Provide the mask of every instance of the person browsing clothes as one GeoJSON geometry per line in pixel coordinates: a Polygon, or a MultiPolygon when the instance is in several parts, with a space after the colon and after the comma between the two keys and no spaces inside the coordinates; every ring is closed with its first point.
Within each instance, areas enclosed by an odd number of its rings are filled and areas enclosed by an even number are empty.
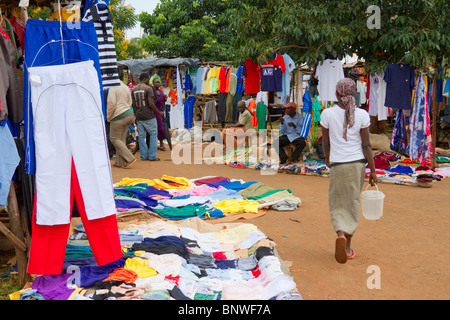
{"type": "MultiPolygon", "coordinates": [[[[107,100],[107,111],[106,116],[107,120],[110,124],[110,140],[116,151],[114,167],[128,167],[137,160],[136,159],[126,146],[126,139],[129,127],[134,121],[134,115],[131,109],[132,103],[132,97],[129,88],[120,80],[120,86],[116,87],[110,88],[107,100]]],[[[119,73],[120,79],[123,79],[123,71],[119,68],[119,73]]]]}
{"type": "Polygon", "coordinates": [[[154,102],[154,97],[155,93],[149,84],[149,76],[145,73],[141,73],[139,76],[139,84],[134,87],[132,91],[132,101],[135,112],[138,130],[139,149],[141,160],[157,161],[160,160],[157,156],[158,132],[157,122],[155,114],[159,114],[161,117],[165,116],[163,112],[158,110],[154,102]],[[145,139],[148,132],[149,136],[149,145],[147,146],[145,139]]]}

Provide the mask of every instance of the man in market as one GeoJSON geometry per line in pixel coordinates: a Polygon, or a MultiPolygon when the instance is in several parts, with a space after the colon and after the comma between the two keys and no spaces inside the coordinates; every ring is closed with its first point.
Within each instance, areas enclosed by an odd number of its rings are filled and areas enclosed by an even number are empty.
{"type": "Polygon", "coordinates": [[[280,164],[285,164],[294,163],[298,161],[303,149],[305,148],[306,144],[305,138],[300,135],[301,130],[303,122],[303,118],[301,114],[297,112],[297,104],[291,102],[283,107],[285,111],[285,115],[280,119],[280,123],[279,128],[280,135],[275,142],[275,146],[278,146],[278,153],[280,160],[280,164]],[[292,157],[288,157],[284,148],[290,145],[291,143],[295,148],[291,156],[292,157]]]}
{"type": "Polygon", "coordinates": [[[157,161],[161,160],[156,156],[158,145],[158,133],[157,120],[154,114],[158,114],[164,116],[163,112],[158,110],[154,102],[154,97],[155,93],[149,84],[150,76],[146,73],[141,73],[139,76],[139,83],[132,91],[132,99],[133,109],[135,113],[138,130],[138,135],[140,156],[141,160],[157,161]],[[147,132],[149,136],[149,143],[147,147],[146,136],[147,132]]]}

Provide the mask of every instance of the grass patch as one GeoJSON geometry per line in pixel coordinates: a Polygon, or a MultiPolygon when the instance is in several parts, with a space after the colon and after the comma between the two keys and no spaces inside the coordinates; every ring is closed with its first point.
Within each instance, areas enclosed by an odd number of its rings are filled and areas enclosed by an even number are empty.
{"type": "Polygon", "coordinates": [[[9,300],[9,294],[17,291],[23,289],[19,285],[19,278],[17,274],[12,274],[3,278],[4,274],[9,272],[12,268],[12,266],[8,264],[8,261],[15,256],[14,250],[10,250],[12,251],[0,252],[0,300],[9,300]]]}

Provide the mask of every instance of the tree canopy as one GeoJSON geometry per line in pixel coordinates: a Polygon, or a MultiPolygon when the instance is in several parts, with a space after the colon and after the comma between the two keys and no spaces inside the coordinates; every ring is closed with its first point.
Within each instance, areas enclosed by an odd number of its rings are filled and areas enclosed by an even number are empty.
{"type": "Polygon", "coordinates": [[[138,18],[145,33],[141,43],[148,52],[160,57],[172,57],[176,56],[187,57],[195,57],[207,60],[223,61],[235,59],[235,52],[231,46],[232,39],[236,35],[236,31],[232,28],[231,23],[237,8],[239,8],[241,1],[237,0],[162,0],[151,14],[144,11],[138,18]]]}
{"type": "Polygon", "coordinates": [[[351,56],[354,53],[365,60],[368,71],[381,71],[390,63],[404,62],[418,68],[426,69],[436,65],[436,61],[443,58],[450,48],[449,22],[450,14],[450,3],[445,0],[390,1],[372,0],[351,1],[347,0],[316,0],[308,1],[286,0],[244,0],[235,18],[234,28],[238,31],[232,45],[237,52],[236,62],[240,63],[247,58],[261,61],[273,52],[287,53],[299,63],[304,63],[313,66],[330,54],[341,59],[347,54],[351,56]],[[379,7],[379,29],[373,27],[367,21],[377,17],[376,13],[367,9],[372,5],[379,7]]]}

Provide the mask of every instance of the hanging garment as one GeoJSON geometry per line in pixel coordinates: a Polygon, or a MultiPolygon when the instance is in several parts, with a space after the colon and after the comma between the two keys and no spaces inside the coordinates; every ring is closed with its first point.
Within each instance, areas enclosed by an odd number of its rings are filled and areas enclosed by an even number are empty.
{"type": "Polygon", "coordinates": [[[0,77],[0,122],[5,120],[7,116],[11,123],[19,123],[23,118],[23,89],[19,81],[16,70],[15,58],[16,56],[16,50],[9,36],[0,28],[0,68],[1,72],[0,77]]]}
{"type": "Polygon", "coordinates": [[[201,92],[203,76],[205,69],[204,67],[199,67],[197,70],[195,78],[195,85],[193,91],[193,93],[197,94],[201,94],[203,92],[201,92]]]}
{"type": "Polygon", "coordinates": [[[261,91],[274,92],[282,92],[282,77],[283,73],[281,67],[275,65],[271,65],[265,64],[260,67],[261,91]]]}
{"type": "MultiPolygon", "coordinates": [[[[24,102],[23,100],[24,112],[25,146],[25,165],[27,174],[35,174],[35,156],[34,135],[32,105],[30,99],[30,91],[28,71],[29,67],[56,65],[64,63],[70,63],[89,60],[93,61],[98,75],[98,80],[100,84],[100,92],[102,93],[102,79],[100,69],[97,38],[94,26],[92,22],[80,22],[79,28],[69,28],[66,24],[62,24],[62,30],[59,21],[48,21],[28,19],[25,33],[25,51],[26,53],[24,67],[24,102]],[[61,34],[62,33],[64,41],[62,47],[61,34]]],[[[105,117],[106,109],[106,105],[103,94],[101,94],[103,106],[103,114],[105,117]]]]}
{"type": "Polygon", "coordinates": [[[413,105],[413,110],[410,119],[410,123],[409,127],[411,135],[410,136],[410,158],[413,160],[419,160],[420,165],[424,166],[431,157],[432,149],[432,144],[430,124],[430,117],[425,83],[423,75],[420,75],[415,93],[413,105]]]}
{"type": "Polygon", "coordinates": [[[343,66],[341,61],[332,59],[327,59],[320,63],[317,67],[315,77],[319,79],[318,87],[319,93],[318,97],[320,101],[336,101],[336,85],[338,81],[344,78],[343,66]]]}
{"type": "Polygon", "coordinates": [[[65,224],[70,223],[70,196],[71,162],[73,158],[80,182],[88,219],[96,219],[115,214],[116,210],[114,202],[109,158],[99,91],[98,77],[92,61],[87,61],[67,65],[29,68],[31,83],[31,97],[35,130],[36,156],[37,224],[46,225],[65,224]]]}
{"type": "Polygon", "coordinates": [[[366,83],[363,81],[358,80],[357,83],[357,91],[360,97],[360,104],[365,104],[367,101],[366,97],[367,89],[366,83]]]}
{"type": "Polygon", "coordinates": [[[229,88],[228,92],[234,97],[234,96],[236,93],[237,82],[237,78],[236,74],[238,69],[233,67],[232,66],[230,73],[229,84],[229,88]]]}
{"type": "MultiPolygon", "coordinates": [[[[90,250],[94,256],[98,266],[104,266],[114,262],[123,257],[123,253],[121,249],[120,237],[118,232],[117,221],[115,214],[102,218],[92,220],[88,219],[81,189],[74,163],[72,160],[71,173],[72,178],[69,183],[70,191],[70,203],[75,200],[87,236],[89,240],[90,250]]],[[[70,229],[70,224],[64,224],[51,226],[47,225],[38,225],[36,222],[36,197],[35,195],[34,206],[32,216],[32,233],[27,273],[31,274],[48,275],[54,275],[61,274],[64,266],[65,255],[67,247],[67,241],[70,229]]]]}
{"type": "Polygon", "coordinates": [[[304,118],[300,135],[305,138],[308,137],[309,133],[311,129],[312,120],[312,116],[311,113],[306,113],[304,117],[304,118]]]}
{"type": "Polygon", "coordinates": [[[278,66],[281,68],[281,72],[284,73],[286,71],[286,67],[285,62],[283,56],[276,53],[273,53],[273,60],[271,61],[266,61],[262,64],[265,65],[271,65],[278,66]]]}
{"type": "Polygon", "coordinates": [[[244,62],[244,66],[242,74],[244,79],[244,86],[245,94],[249,95],[253,94],[257,94],[260,90],[260,73],[258,70],[258,64],[255,62],[249,59],[248,59],[244,62]]]}
{"type": "Polygon", "coordinates": [[[7,206],[8,204],[7,199],[9,194],[11,182],[12,178],[17,167],[20,161],[20,158],[12,135],[8,126],[6,125],[0,125],[0,155],[1,153],[0,162],[0,206],[7,206]]]}
{"type": "Polygon", "coordinates": [[[384,79],[387,84],[386,91],[385,106],[396,109],[411,110],[412,92],[415,85],[415,75],[414,68],[407,64],[400,63],[398,64],[389,64],[385,71],[384,79]]]}
{"type": "Polygon", "coordinates": [[[313,105],[312,106],[312,110],[314,113],[314,122],[320,122],[321,118],[321,110],[323,109],[322,105],[319,100],[317,96],[314,99],[313,105]]]}
{"type": "Polygon", "coordinates": [[[184,106],[180,104],[177,103],[176,105],[172,105],[170,111],[170,128],[174,129],[178,129],[180,130],[184,129],[184,122],[185,124],[184,115],[184,106]]]}
{"type": "Polygon", "coordinates": [[[404,155],[408,154],[407,147],[407,141],[406,126],[404,117],[402,109],[398,109],[395,122],[391,140],[390,143],[390,147],[392,150],[404,155]]]}
{"type": "Polygon", "coordinates": [[[266,126],[268,118],[268,92],[262,91],[261,91],[257,94],[256,99],[256,108],[255,113],[257,120],[257,126],[258,130],[262,130],[266,129],[266,126]]]}
{"type": "Polygon", "coordinates": [[[120,81],[118,73],[116,51],[114,42],[113,23],[112,15],[109,10],[108,6],[92,5],[86,12],[83,21],[93,21],[94,23],[98,39],[99,55],[103,86],[104,89],[120,86],[120,81]]]}
{"type": "Polygon", "coordinates": [[[383,120],[387,120],[388,112],[388,107],[385,106],[387,84],[384,79],[384,73],[380,74],[375,74],[370,76],[370,85],[369,102],[370,100],[369,109],[369,115],[373,117],[377,117],[379,121],[383,120]]]}
{"type": "Polygon", "coordinates": [[[243,76],[244,66],[242,65],[238,67],[236,74],[237,81],[236,88],[236,94],[243,94],[244,92],[244,83],[243,76]]]}
{"type": "Polygon", "coordinates": [[[256,112],[257,104],[255,99],[251,99],[248,104],[247,107],[247,109],[251,112],[252,116],[252,125],[253,127],[257,127],[258,125],[258,119],[256,115],[256,112]]]}
{"type": "Polygon", "coordinates": [[[195,96],[191,96],[187,98],[184,103],[184,108],[185,128],[188,129],[189,129],[193,127],[193,121],[194,105],[196,100],[195,96]]]}
{"type": "Polygon", "coordinates": [[[206,102],[204,110],[204,122],[207,123],[217,123],[217,117],[216,106],[216,102],[215,100],[211,100],[211,101],[206,102]]]}
{"type": "Polygon", "coordinates": [[[282,90],[280,94],[279,92],[279,96],[281,96],[283,106],[287,103],[287,98],[290,94],[291,74],[295,69],[296,66],[294,61],[288,54],[284,54],[282,55],[285,65],[285,71],[282,75],[282,90]]]}
{"type": "Polygon", "coordinates": [[[303,102],[303,106],[301,111],[305,113],[307,113],[311,112],[312,108],[312,100],[308,90],[309,86],[308,86],[305,91],[302,98],[303,102]]]}
{"type": "MultiPolygon", "coordinates": [[[[225,66],[218,68],[218,70],[217,70],[219,74],[217,78],[219,80],[218,85],[218,89],[219,93],[228,93],[227,86],[227,78],[230,71],[230,68],[225,66]]],[[[213,90],[216,91],[218,90],[213,90]]]]}
{"type": "Polygon", "coordinates": [[[226,111],[225,122],[229,123],[233,122],[233,104],[234,96],[230,93],[228,93],[225,105],[226,105],[226,111]]]}
{"type": "Polygon", "coordinates": [[[219,120],[219,122],[225,122],[226,118],[226,104],[228,93],[219,92],[218,102],[219,120]]]}

